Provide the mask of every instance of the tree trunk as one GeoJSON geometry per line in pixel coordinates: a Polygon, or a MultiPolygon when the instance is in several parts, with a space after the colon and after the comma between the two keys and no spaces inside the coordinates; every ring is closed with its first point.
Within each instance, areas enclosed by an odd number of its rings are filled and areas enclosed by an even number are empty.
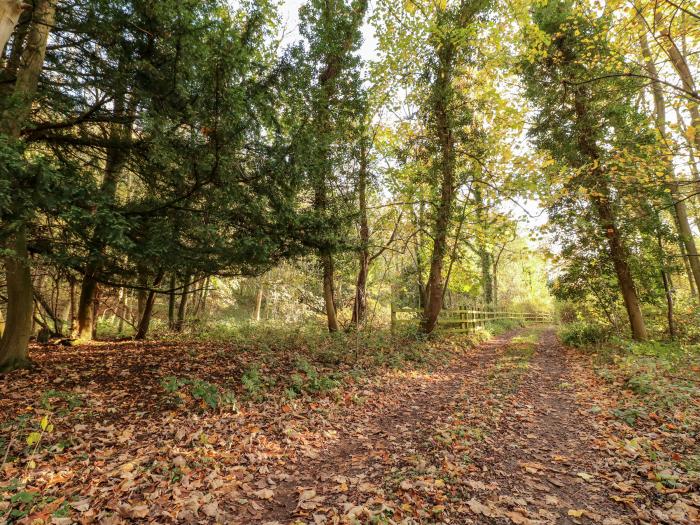
{"type": "MultiPolygon", "coordinates": [[[[69,297],[64,306],[61,316],[61,321],[63,329],[62,336],[66,336],[70,337],[71,333],[71,302],[69,297]]],[[[69,294],[70,292],[70,283],[69,285],[69,294]]]]}
{"type": "Polygon", "coordinates": [[[137,291],[137,313],[136,320],[138,325],[144,314],[148,298],[148,275],[147,271],[144,267],[140,266],[137,270],[138,275],[137,280],[139,287],[137,291]]]}
{"type": "MultiPolygon", "coordinates": [[[[323,66],[317,79],[320,89],[320,101],[316,106],[316,113],[314,117],[314,128],[318,135],[317,166],[315,170],[315,184],[314,209],[322,215],[328,214],[328,188],[333,169],[331,154],[333,128],[332,113],[338,88],[337,84],[338,78],[343,72],[344,63],[351,52],[356,36],[356,32],[361,25],[368,6],[368,0],[360,0],[353,8],[351,19],[342,28],[343,33],[339,46],[328,47],[323,59],[323,66]]],[[[322,280],[324,301],[328,328],[331,333],[339,330],[335,300],[333,248],[321,248],[319,255],[323,275],[322,280]]],[[[326,22],[330,24],[336,15],[333,2],[323,2],[321,15],[326,22]]]]}
{"type": "Polygon", "coordinates": [[[675,340],[674,304],[673,295],[673,287],[670,276],[663,261],[664,251],[663,243],[661,235],[658,235],[657,240],[659,250],[662,261],[661,275],[667,304],[667,320],[670,340],[675,340]]]}
{"type": "Polygon", "coordinates": [[[691,297],[697,297],[698,291],[695,285],[695,280],[690,266],[685,247],[684,243],[682,241],[680,242],[681,256],[684,264],[684,268],[686,276],[688,280],[689,288],[691,297]]]}
{"type": "Polygon", "coordinates": [[[667,302],[667,320],[670,340],[671,338],[672,342],[675,338],[675,325],[674,321],[673,298],[672,290],[669,282],[667,272],[662,269],[661,274],[667,302]]]}
{"type": "Polygon", "coordinates": [[[494,294],[492,270],[492,255],[487,249],[482,248],[479,253],[481,265],[481,275],[483,288],[483,292],[482,296],[485,306],[489,306],[493,304],[494,300],[494,294]]]}
{"type": "Polygon", "coordinates": [[[168,327],[171,331],[175,329],[175,295],[176,277],[174,273],[171,276],[169,286],[170,290],[168,298],[168,327]]]}
{"type": "Polygon", "coordinates": [[[98,283],[93,276],[92,267],[90,267],[82,281],[78,305],[77,318],[77,338],[82,341],[88,341],[93,339],[93,330],[95,321],[94,316],[94,306],[96,298],[98,283]]]}
{"type": "Polygon", "coordinates": [[[68,322],[69,330],[69,337],[75,337],[77,329],[76,310],[75,285],[75,280],[72,275],[69,278],[69,290],[70,310],[68,322]]]}
{"type": "Polygon", "coordinates": [[[498,253],[493,260],[493,296],[494,306],[498,305],[500,299],[499,298],[498,275],[500,260],[506,245],[507,244],[503,244],[498,253]]]}
{"type": "Polygon", "coordinates": [[[357,326],[361,325],[365,321],[367,306],[367,284],[369,268],[369,255],[366,250],[361,250],[360,256],[358,273],[356,283],[356,288],[351,323],[357,326]]]}
{"type": "Polygon", "coordinates": [[[45,298],[38,287],[34,289],[34,297],[37,303],[41,306],[53,325],[53,330],[50,331],[54,335],[61,336],[63,331],[62,328],[63,322],[58,315],[49,301],[45,298]]]}
{"type": "MultiPolygon", "coordinates": [[[[135,100],[131,99],[131,105],[127,109],[126,94],[126,89],[122,87],[115,96],[114,107],[114,115],[121,118],[128,116],[128,122],[115,122],[110,125],[109,132],[109,139],[111,144],[107,146],[106,157],[103,179],[100,188],[100,194],[110,201],[115,199],[120,175],[126,163],[128,154],[123,142],[130,140],[135,108],[135,100]]],[[[85,276],[81,288],[81,299],[80,306],[81,310],[78,315],[79,323],[78,333],[81,340],[90,340],[94,331],[95,319],[83,310],[93,303],[97,292],[96,282],[99,278],[102,270],[101,256],[106,244],[104,226],[100,225],[94,231],[91,241],[91,251],[93,260],[86,265],[85,276]]],[[[143,312],[139,311],[139,318],[143,312]]]]}
{"type": "Polygon", "coordinates": [[[129,290],[125,288],[124,293],[120,307],[120,311],[121,313],[119,317],[118,329],[117,330],[118,334],[122,334],[124,329],[124,322],[125,318],[129,315],[129,308],[128,304],[129,298],[129,290]]]}
{"type": "Polygon", "coordinates": [[[633,339],[638,340],[647,340],[647,333],[631,271],[628,262],[628,253],[625,245],[619,233],[614,212],[610,201],[611,197],[611,192],[606,180],[606,175],[600,164],[600,154],[597,143],[586,132],[590,125],[587,104],[584,93],[580,87],[575,90],[575,110],[578,123],[581,130],[578,134],[578,148],[596,167],[591,170],[590,178],[587,182],[590,187],[595,187],[598,196],[591,196],[591,203],[596,211],[607,240],[609,255],[614,266],[619,286],[627,312],[633,339]]]}
{"type": "Polygon", "coordinates": [[[20,0],[0,0],[0,55],[2,55],[4,49],[18,22],[23,11],[31,8],[31,5],[25,3],[20,0]]]}
{"type": "Polygon", "coordinates": [[[475,183],[472,187],[472,191],[476,208],[476,219],[479,226],[480,232],[476,239],[477,252],[480,262],[482,290],[482,300],[485,307],[493,304],[493,280],[492,273],[493,255],[487,247],[483,232],[488,231],[488,217],[484,212],[487,205],[483,196],[481,186],[475,183]]]}
{"type": "MultiPolygon", "coordinates": [[[[670,33],[670,29],[664,27],[661,12],[656,11],[656,26],[665,28],[661,30],[659,40],[673,67],[680,78],[684,90],[691,93],[695,93],[696,91],[694,79],[686,58],[674,41],[670,33]]],[[[696,131],[694,138],[696,151],[700,151],[700,109],[697,100],[687,96],[687,108],[691,118],[691,125],[696,131]]],[[[652,85],[656,85],[658,90],[658,85],[655,81],[652,85]]]]}
{"type": "MultiPolygon", "coordinates": [[[[0,370],[5,371],[28,365],[27,347],[31,332],[33,313],[33,295],[27,245],[27,224],[19,224],[8,239],[8,247],[14,251],[13,255],[5,257],[5,270],[7,278],[8,298],[6,328],[0,340],[0,370]]],[[[27,33],[22,55],[22,64],[18,70],[12,94],[12,101],[3,113],[0,122],[0,132],[15,140],[19,138],[21,130],[30,112],[39,78],[43,65],[49,31],[54,22],[55,12],[55,0],[36,0],[31,26],[27,33]]]]}
{"type": "Polygon", "coordinates": [[[201,306],[202,316],[205,320],[207,317],[207,307],[209,295],[211,279],[211,275],[208,275],[205,280],[203,289],[202,294],[201,306]]]}
{"type": "Polygon", "coordinates": [[[674,203],[674,207],[677,218],[677,223],[681,240],[685,249],[688,264],[690,268],[695,290],[700,289],[700,259],[688,218],[686,203],[682,199],[678,194],[677,187],[677,183],[673,183],[672,196],[674,203]]]}
{"type": "Polygon", "coordinates": [[[97,339],[97,322],[98,314],[100,303],[99,293],[99,289],[95,296],[94,302],[92,304],[92,320],[93,318],[92,328],[91,339],[97,339]]]}
{"type": "Polygon", "coordinates": [[[190,282],[191,276],[188,272],[184,277],[182,293],[179,305],[178,310],[177,320],[175,326],[175,331],[180,332],[182,331],[184,327],[187,303],[189,292],[190,282]]]}
{"type": "Polygon", "coordinates": [[[325,308],[327,319],[327,324],[329,332],[336,332],[339,328],[335,302],[334,279],[334,266],[333,259],[331,254],[324,254],[321,259],[323,274],[323,293],[325,308]]]}
{"type": "MultiPolygon", "coordinates": [[[[142,340],[146,338],[150,324],[151,319],[156,297],[156,293],[155,290],[150,290],[145,303],[143,312],[140,318],[136,333],[134,338],[137,340],[142,340]]],[[[153,288],[157,287],[160,283],[165,272],[161,269],[157,274],[152,284],[153,288]]]]}
{"type": "Polygon", "coordinates": [[[143,312],[140,318],[136,333],[134,337],[135,340],[142,340],[146,338],[149,328],[156,296],[156,292],[152,290],[148,293],[143,312]]]}
{"type": "Polygon", "coordinates": [[[439,152],[438,168],[441,179],[440,194],[433,231],[433,246],[427,288],[427,303],[423,310],[423,317],[420,330],[425,333],[431,333],[435,328],[443,301],[443,284],[442,273],[447,244],[447,235],[453,206],[455,187],[454,175],[455,165],[454,139],[451,119],[449,113],[449,95],[452,89],[451,85],[454,56],[453,43],[449,42],[442,42],[438,50],[439,65],[432,96],[434,105],[433,109],[439,152]]]}
{"type": "Polygon", "coordinates": [[[32,292],[32,285],[27,247],[26,231],[23,226],[14,235],[7,248],[13,250],[13,254],[5,257],[4,261],[7,279],[7,290],[8,302],[5,329],[0,340],[0,372],[5,372],[20,368],[28,367],[31,363],[28,358],[27,351],[28,344],[32,331],[32,326],[34,306],[32,292]]]}
{"type": "Polygon", "coordinates": [[[363,135],[361,139],[360,154],[360,163],[358,175],[358,198],[360,223],[359,234],[360,247],[359,254],[359,263],[354,302],[351,323],[357,326],[361,325],[364,320],[367,307],[367,283],[370,259],[369,250],[369,229],[367,207],[367,157],[368,153],[367,148],[366,139],[363,135]]]}
{"type": "MultiPolygon", "coordinates": [[[[124,287],[120,287],[118,291],[117,304],[114,311],[114,315],[112,317],[111,322],[112,326],[116,320],[120,325],[122,321],[121,321],[123,314],[123,306],[124,298],[126,291],[124,287]]],[[[117,333],[121,333],[121,331],[118,327],[117,333]]]]}
{"type": "Polygon", "coordinates": [[[416,280],[418,296],[418,309],[424,309],[428,302],[427,293],[427,289],[423,277],[425,268],[424,267],[421,249],[423,245],[423,237],[422,233],[424,210],[424,203],[421,199],[419,203],[418,214],[414,216],[415,220],[414,227],[417,232],[416,239],[415,259],[416,263],[416,280]]]}
{"type": "MultiPolygon", "coordinates": [[[[612,209],[608,200],[597,197],[593,199],[603,228],[606,233],[610,254],[616,273],[620,289],[627,312],[633,339],[642,341],[647,339],[647,333],[642,315],[639,301],[627,259],[627,251],[619,234],[612,209]]],[[[605,194],[609,196],[609,190],[605,187],[605,194]]]]}
{"type": "Polygon", "coordinates": [[[263,295],[263,288],[260,284],[257,289],[256,297],[255,306],[252,318],[254,322],[259,322],[261,318],[261,311],[263,295]]]}
{"type": "MultiPolygon", "coordinates": [[[[696,289],[700,289],[700,259],[689,222],[686,203],[679,191],[679,185],[676,179],[672,161],[670,157],[665,167],[670,181],[670,190],[675,212],[678,232],[685,248],[696,289]]],[[[668,142],[666,124],[666,105],[663,91],[658,83],[652,81],[651,86],[654,102],[656,127],[663,141],[668,142]]],[[[692,77],[682,56],[671,39],[669,35],[665,35],[670,44],[669,56],[677,58],[672,62],[678,73],[685,72],[684,86],[693,87],[692,77]]],[[[646,70],[651,78],[658,78],[658,72],[651,53],[643,24],[640,29],[640,44],[645,63],[646,70]]],[[[697,104],[692,105],[696,114],[694,118],[699,119],[697,104]]],[[[700,145],[700,141],[695,143],[700,145]]],[[[672,156],[672,151],[668,152],[672,156]]]]}

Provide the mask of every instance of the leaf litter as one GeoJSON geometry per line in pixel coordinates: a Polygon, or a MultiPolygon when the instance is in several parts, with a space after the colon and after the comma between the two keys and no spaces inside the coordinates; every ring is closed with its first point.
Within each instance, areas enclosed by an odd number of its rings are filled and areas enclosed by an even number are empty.
{"type": "Polygon", "coordinates": [[[273,394],[245,399],[239,387],[234,396],[209,385],[232,385],[252,356],[227,354],[224,348],[204,343],[176,364],[171,353],[181,349],[160,343],[96,345],[40,355],[41,370],[17,373],[0,381],[2,421],[13,437],[2,435],[0,451],[11,450],[0,471],[0,522],[15,523],[299,523],[322,524],[347,523],[596,523],[607,525],[642,523],[698,523],[697,481],[678,469],[677,463],[691,457],[695,440],[688,417],[674,413],[672,422],[657,413],[652,425],[633,428],[612,416],[622,391],[600,379],[584,355],[562,347],[550,331],[541,331],[537,344],[511,333],[476,346],[449,344],[448,356],[431,367],[385,368],[363,377],[346,376],[339,388],[294,396],[273,394]],[[16,443],[44,420],[39,446],[16,443]],[[167,377],[201,378],[180,383],[167,377]]]}

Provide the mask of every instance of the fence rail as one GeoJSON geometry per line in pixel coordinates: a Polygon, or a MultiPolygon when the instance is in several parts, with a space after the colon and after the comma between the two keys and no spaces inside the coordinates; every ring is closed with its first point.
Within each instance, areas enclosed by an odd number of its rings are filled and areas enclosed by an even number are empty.
{"type": "MultiPolygon", "coordinates": [[[[440,312],[436,329],[444,332],[459,333],[470,332],[479,327],[484,327],[487,323],[502,320],[519,320],[529,323],[552,323],[552,315],[548,312],[520,312],[503,310],[458,309],[445,309],[440,312]]],[[[392,330],[400,326],[413,325],[420,323],[423,310],[414,308],[398,308],[391,304],[391,326],[392,330]],[[402,314],[411,314],[414,316],[407,318],[401,318],[402,314]]]]}

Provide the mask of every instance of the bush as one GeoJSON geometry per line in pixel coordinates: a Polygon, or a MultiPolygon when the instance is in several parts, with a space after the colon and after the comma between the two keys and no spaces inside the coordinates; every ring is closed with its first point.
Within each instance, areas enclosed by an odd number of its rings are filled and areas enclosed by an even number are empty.
{"type": "Polygon", "coordinates": [[[581,347],[599,345],[609,340],[611,333],[609,329],[603,325],[580,322],[566,324],[560,331],[559,336],[563,344],[568,346],[581,347]]]}

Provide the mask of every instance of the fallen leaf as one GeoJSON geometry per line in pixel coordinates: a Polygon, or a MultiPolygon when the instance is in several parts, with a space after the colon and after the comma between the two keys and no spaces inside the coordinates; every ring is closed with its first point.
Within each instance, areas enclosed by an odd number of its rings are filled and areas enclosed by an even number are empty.
{"type": "Polygon", "coordinates": [[[273,498],[274,494],[273,490],[266,488],[254,492],[253,494],[260,499],[269,500],[273,498]]]}

